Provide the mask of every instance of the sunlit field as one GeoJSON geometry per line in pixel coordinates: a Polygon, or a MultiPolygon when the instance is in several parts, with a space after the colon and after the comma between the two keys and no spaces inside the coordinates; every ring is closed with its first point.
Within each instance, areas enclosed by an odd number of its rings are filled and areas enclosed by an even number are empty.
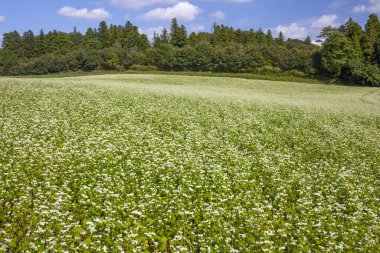
{"type": "Polygon", "coordinates": [[[285,252],[380,252],[380,89],[342,86],[278,82],[223,78],[148,75],[105,75],[67,78],[32,79],[26,78],[0,78],[0,252],[285,252]]]}

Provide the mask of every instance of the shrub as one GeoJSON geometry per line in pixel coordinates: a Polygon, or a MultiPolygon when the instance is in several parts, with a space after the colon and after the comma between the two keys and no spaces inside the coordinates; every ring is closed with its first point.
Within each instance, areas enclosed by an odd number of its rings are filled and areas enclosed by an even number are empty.
{"type": "Polygon", "coordinates": [[[40,75],[49,73],[49,62],[44,58],[38,58],[30,62],[31,67],[30,69],[30,73],[27,74],[31,74],[40,75]]]}
{"type": "Polygon", "coordinates": [[[82,64],[82,69],[85,71],[91,71],[97,69],[99,65],[99,60],[97,54],[96,55],[94,50],[94,53],[90,53],[92,52],[83,55],[82,64]]]}
{"type": "Polygon", "coordinates": [[[120,65],[125,69],[130,69],[131,66],[135,64],[139,64],[141,61],[141,59],[142,57],[140,52],[133,50],[119,50],[117,53],[120,60],[120,65]]]}
{"type": "Polygon", "coordinates": [[[259,74],[279,74],[283,71],[280,68],[271,66],[264,66],[260,68],[255,69],[257,70],[255,71],[259,74]]]}
{"type": "Polygon", "coordinates": [[[159,69],[155,66],[149,65],[143,65],[135,64],[130,67],[130,70],[139,71],[155,71],[159,69]]]}
{"type": "Polygon", "coordinates": [[[295,70],[289,70],[285,72],[282,74],[289,76],[299,77],[304,78],[306,77],[306,74],[301,71],[295,70]]]}
{"type": "Polygon", "coordinates": [[[69,70],[69,65],[65,57],[59,56],[51,56],[49,59],[49,73],[57,73],[67,71],[69,70]]]}
{"type": "Polygon", "coordinates": [[[380,85],[380,70],[378,66],[374,65],[367,65],[363,63],[359,62],[351,61],[345,67],[342,75],[342,79],[356,85],[368,86],[372,86],[379,87],[380,85]]]}

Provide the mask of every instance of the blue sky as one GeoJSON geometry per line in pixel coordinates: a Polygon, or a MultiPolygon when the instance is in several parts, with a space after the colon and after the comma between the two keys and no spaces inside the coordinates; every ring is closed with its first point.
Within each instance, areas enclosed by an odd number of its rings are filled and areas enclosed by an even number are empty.
{"type": "Polygon", "coordinates": [[[47,31],[55,29],[67,32],[71,32],[76,25],[79,31],[84,32],[89,27],[97,27],[99,22],[104,19],[107,23],[122,24],[129,20],[150,36],[164,27],[169,27],[171,18],[175,16],[187,27],[189,32],[194,31],[209,31],[213,22],[221,23],[238,28],[248,29],[252,28],[256,30],[261,27],[264,31],[270,27],[275,35],[281,30],[288,37],[304,39],[309,33],[314,39],[324,25],[338,25],[344,23],[350,16],[363,25],[370,13],[380,13],[380,0],[337,0],[333,1],[323,0],[195,0],[51,0],[16,0],[10,1],[6,0],[2,2],[0,9],[0,33],[16,30],[23,32],[30,29],[37,33],[41,28],[47,31]]]}

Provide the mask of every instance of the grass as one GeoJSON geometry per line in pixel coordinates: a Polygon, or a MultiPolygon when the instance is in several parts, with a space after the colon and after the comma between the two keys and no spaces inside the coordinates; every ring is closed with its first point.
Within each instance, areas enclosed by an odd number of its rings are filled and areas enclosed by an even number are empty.
{"type": "Polygon", "coordinates": [[[283,75],[258,74],[250,73],[226,73],[204,72],[178,71],[141,71],[129,70],[125,71],[107,70],[96,70],[89,72],[66,72],[50,74],[42,75],[17,76],[19,78],[58,78],[79,76],[100,75],[128,74],[146,74],[163,75],[186,76],[194,76],[217,77],[222,77],[239,78],[259,80],[279,81],[283,81],[305,83],[328,83],[325,81],[303,77],[299,77],[283,75]]]}
{"type": "Polygon", "coordinates": [[[158,75],[115,75],[56,78],[0,78],[0,251],[21,252],[62,251],[117,252],[380,252],[380,89],[251,80],[234,78],[158,75]]]}

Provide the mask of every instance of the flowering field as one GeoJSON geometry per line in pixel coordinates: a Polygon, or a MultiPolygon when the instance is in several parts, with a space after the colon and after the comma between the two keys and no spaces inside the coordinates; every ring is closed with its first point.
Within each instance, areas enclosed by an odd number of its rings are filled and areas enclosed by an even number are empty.
{"type": "Polygon", "coordinates": [[[107,252],[380,252],[380,89],[287,83],[223,78],[160,76],[148,75],[109,75],[68,78],[25,79],[0,78],[0,252],[107,252]]]}

